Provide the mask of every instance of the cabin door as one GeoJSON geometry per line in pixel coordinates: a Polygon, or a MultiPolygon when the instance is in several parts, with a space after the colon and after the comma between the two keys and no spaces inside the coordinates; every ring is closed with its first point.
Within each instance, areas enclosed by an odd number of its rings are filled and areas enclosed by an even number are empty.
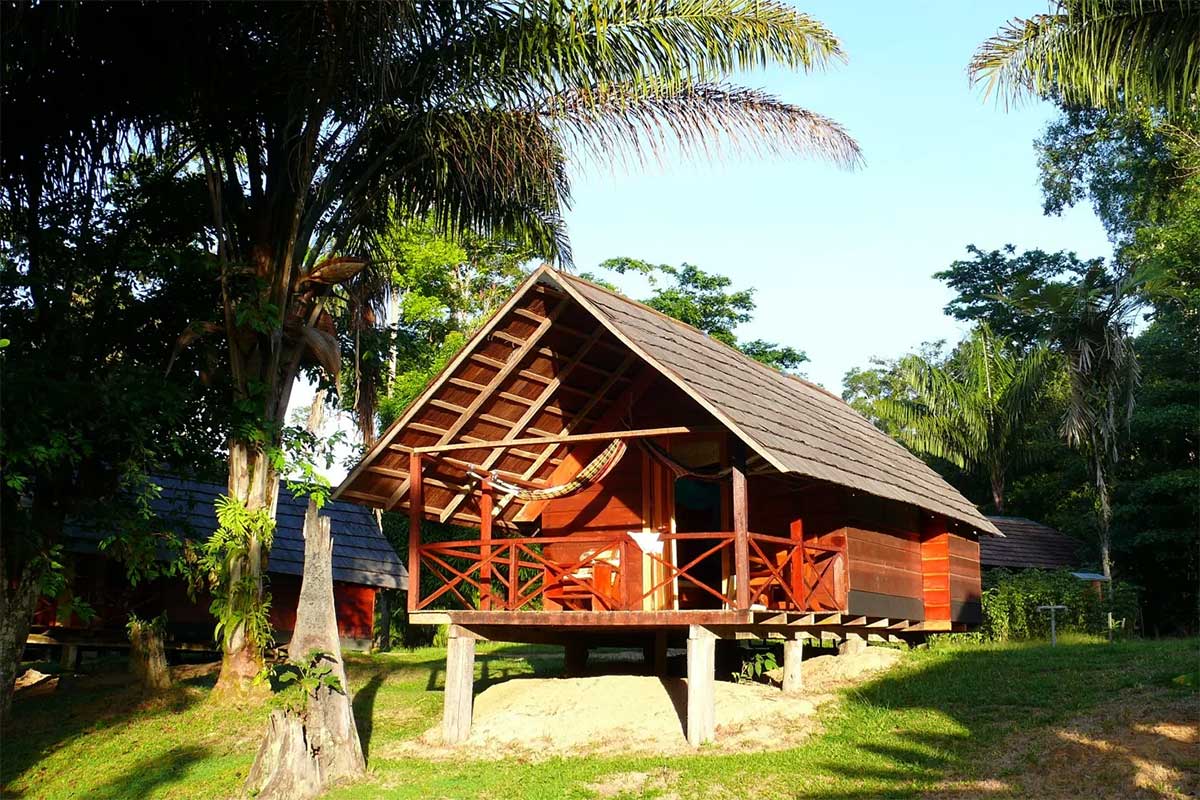
{"type": "MultiPolygon", "coordinates": [[[[722,498],[721,484],[713,481],[703,481],[690,478],[681,478],[675,481],[675,519],[677,533],[715,532],[723,529],[722,498]]],[[[723,562],[721,553],[713,553],[688,570],[688,576],[677,580],[678,609],[719,609],[724,604],[717,596],[696,584],[704,584],[719,595],[723,594],[723,562]]],[[[676,541],[675,565],[684,566],[713,546],[716,540],[706,539],[676,541]]]]}

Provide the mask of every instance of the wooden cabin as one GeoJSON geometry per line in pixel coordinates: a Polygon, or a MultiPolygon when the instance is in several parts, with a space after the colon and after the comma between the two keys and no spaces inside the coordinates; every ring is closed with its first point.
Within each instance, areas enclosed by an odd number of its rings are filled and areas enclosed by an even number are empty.
{"type": "MultiPolygon", "coordinates": [[[[36,610],[28,643],[36,647],[60,647],[65,661],[73,661],[81,649],[123,648],[128,645],[124,627],[131,611],[147,619],[166,611],[168,626],[168,650],[210,650],[216,648],[208,596],[191,597],[183,577],[167,577],[130,585],[123,563],[105,556],[98,545],[112,532],[88,520],[68,520],[65,542],[70,593],[85,600],[97,613],[86,623],[76,617],[61,620],[55,600],[44,600],[36,610]]],[[[326,504],[321,513],[330,518],[334,541],[333,568],[335,609],[343,648],[368,650],[372,642],[377,594],[381,589],[407,589],[406,569],[380,530],[374,514],[359,505],[339,502],[326,504]]],[[[276,511],[276,531],[267,563],[268,588],[272,597],[270,619],[277,643],[286,643],[294,626],[304,559],[303,521],[308,502],[281,489],[276,511]]],[[[162,491],[150,502],[150,509],[164,529],[197,541],[206,537],[218,527],[213,504],[226,490],[224,485],[161,475],[154,480],[162,491]]]]}
{"type": "MultiPolygon", "coordinates": [[[[372,448],[334,496],[383,509],[407,509],[411,520],[408,609],[413,623],[451,624],[449,683],[470,679],[462,663],[474,639],[562,642],[575,657],[589,644],[642,642],[661,654],[670,640],[688,638],[690,691],[700,692],[693,742],[711,738],[711,713],[705,718],[704,683],[711,680],[714,638],[780,635],[797,647],[804,637],[887,639],[969,628],[980,620],[979,537],[998,530],[941,477],[827,391],[796,377],[778,372],[676,320],[584,280],[544,267],[536,270],[372,448]],[[425,519],[477,529],[478,535],[455,541],[424,541],[420,530],[425,519]]],[[[447,693],[447,738],[464,736],[461,687],[447,693]]]]}

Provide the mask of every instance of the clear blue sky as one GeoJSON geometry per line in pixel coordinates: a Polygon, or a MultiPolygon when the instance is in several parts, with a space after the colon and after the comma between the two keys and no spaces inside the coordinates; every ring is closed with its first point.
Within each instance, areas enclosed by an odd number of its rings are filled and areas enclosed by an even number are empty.
{"type": "MultiPolygon", "coordinates": [[[[930,339],[959,340],[963,327],[941,313],[951,293],[930,275],[965,254],[965,245],[1073,250],[1085,257],[1108,256],[1112,250],[1091,208],[1077,208],[1062,217],[1043,217],[1033,141],[1055,115],[1052,106],[1038,102],[1007,111],[968,86],[965,68],[974,49],[1007,19],[1045,11],[1047,3],[1034,0],[1007,2],[846,2],[803,0],[801,8],[827,25],[842,41],[850,62],[810,76],[777,71],[740,76],[739,81],[836,119],[857,139],[866,157],[866,167],[851,173],[817,161],[798,158],[737,158],[721,164],[674,162],[645,169],[580,169],[574,180],[574,207],[567,219],[578,271],[588,271],[608,257],[631,256],[659,263],[691,263],[757,289],[757,318],[739,331],[739,336],[776,340],[808,351],[807,376],[838,392],[844,372],[874,356],[895,357],[930,339]]],[[[645,285],[610,275],[627,293],[642,297],[645,285]]]]}

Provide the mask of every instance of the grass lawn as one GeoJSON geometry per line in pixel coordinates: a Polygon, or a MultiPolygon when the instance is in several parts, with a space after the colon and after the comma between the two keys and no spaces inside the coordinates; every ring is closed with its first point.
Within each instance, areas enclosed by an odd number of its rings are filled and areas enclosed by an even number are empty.
{"type": "MultiPolygon", "coordinates": [[[[823,798],[929,797],[1188,797],[1200,790],[1200,747],[1194,737],[1200,709],[1195,675],[1200,658],[1200,641],[1179,640],[1106,643],[1072,638],[1053,649],[1042,643],[947,647],[909,651],[896,669],[849,691],[821,711],[823,730],[798,748],[781,752],[625,758],[583,756],[532,763],[518,759],[427,761],[396,752],[397,746],[436,724],[441,712],[442,651],[433,649],[349,659],[356,711],[372,773],[363,782],[332,792],[332,798],[818,797],[823,798]]],[[[206,701],[210,678],[190,682],[157,700],[143,701],[124,688],[77,688],[18,701],[12,728],[4,732],[0,763],[7,798],[216,798],[236,795],[252,761],[265,714],[261,708],[230,709],[206,701]]],[[[556,675],[562,666],[557,650],[513,646],[483,646],[477,661],[481,686],[517,675],[556,675]]]]}

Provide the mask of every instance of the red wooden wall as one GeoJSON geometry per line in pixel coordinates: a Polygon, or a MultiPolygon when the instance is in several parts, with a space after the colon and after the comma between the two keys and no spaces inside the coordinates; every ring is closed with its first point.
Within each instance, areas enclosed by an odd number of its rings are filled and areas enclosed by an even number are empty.
{"type": "MultiPolygon", "coordinates": [[[[92,604],[98,615],[87,625],[75,617],[62,623],[57,618],[57,604],[51,600],[39,604],[34,616],[34,624],[51,627],[61,625],[122,633],[130,610],[145,618],[155,617],[165,609],[169,625],[178,639],[205,641],[211,637],[214,621],[208,610],[211,601],[206,594],[198,595],[194,601],[189,596],[182,579],[161,579],[130,587],[119,564],[102,556],[76,555],[73,559],[74,577],[71,582],[71,591],[92,604]]],[[[356,584],[334,582],[334,598],[340,636],[346,639],[369,640],[373,637],[375,588],[356,584]]],[[[294,624],[301,580],[299,576],[274,574],[269,577],[269,590],[272,596],[271,623],[277,631],[290,633],[294,624]]]]}

